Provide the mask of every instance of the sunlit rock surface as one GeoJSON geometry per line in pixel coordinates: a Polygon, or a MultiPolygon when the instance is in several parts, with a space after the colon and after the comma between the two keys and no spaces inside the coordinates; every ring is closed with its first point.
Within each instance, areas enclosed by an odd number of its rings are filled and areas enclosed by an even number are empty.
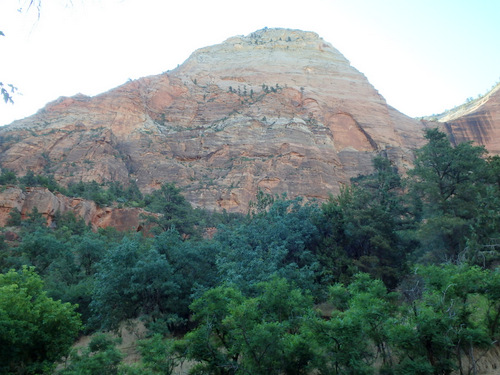
{"type": "Polygon", "coordinates": [[[126,184],[133,178],[144,193],[156,189],[164,182],[175,182],[195,206],[211,209],[245,212],[258,189],[274,194],[287,193],[289,197],[302,196],[308,199],[326,199],[329,194],[337,194],[341,186],[348,183],[350,178],[371,171],[371,159],[378,154],[386,154],[401,171],[412,165],[413,149],[422,146],[424,123],[410,118],[393,109],[359,71],[339,52],[315,33],[284,29],[264,29],[246,36],[233,37],[218,45],[199,49],[183,64],[173,71],[132,81],[95,97],[80,95],[56,100],[34,115],[0,129],[0,165],[23,174],[30,168],[36,173],[51,172],[62,185],[72,182],[115,180],[126,184]]]}
{"type": "Polygon", "coordinates": [[[472,141],[476,144],[485,146],[488,151],[493,154],[500,154],[500,83],[486,95],[462,106],[446,115],[440,119],[445,129],[450,135],[451,140],[456,144],[467,141],[472,141]]]}

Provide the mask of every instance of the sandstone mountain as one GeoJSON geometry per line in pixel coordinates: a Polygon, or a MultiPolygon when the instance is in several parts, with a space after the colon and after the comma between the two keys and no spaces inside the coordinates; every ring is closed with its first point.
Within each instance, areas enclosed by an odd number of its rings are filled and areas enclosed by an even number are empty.
{"type": "MultiPolygon", "coordinates": [[[[155,189],[165,182],[175,182],[193,205],[210,209],[245,212],[259,188],[269,193],[323,199],[336,192],[353,177],[371,171],[371,158],[384,153],[401,172],[411,165],[414,149],[422,146],[425,122],[412,119],[391,108],[361,72],[356,70],[342,54],[313,32],[284,29],[263,29],[246,36],[233,37],[220,44],[196,50],[187,61],[175,70],[133,81],[94,97],[79,95],[59,98],[34,115],[0,129],[0,166],[24,174],[27,170],[51,172],[59,183],[114,180],[127,184],[132,178],[145,193],[155,189]]],[[[492,125],[481,125],[481,130],[458,130],[473,127],[472,120],[463,126],[455,119],[446,123],[457,139],[472,139],[499,148],[492,125]]],[[[483,108],[483,119],[490,119],[483,108]]],[[[490,118],[498,123],[498,117],[490,118]]]]}
{"type": "Polygon", "coordinates": [[[444,128],[451,136],[451,140],[456,144],[466,141],[472,141],[477,144],[484,145],[489,152],[493,154],[500,154],[500,82],[489,92],[485,95],[477,99],[464,104],[451,111],[440,116],[438,121],[443,123],[444,128]]]}

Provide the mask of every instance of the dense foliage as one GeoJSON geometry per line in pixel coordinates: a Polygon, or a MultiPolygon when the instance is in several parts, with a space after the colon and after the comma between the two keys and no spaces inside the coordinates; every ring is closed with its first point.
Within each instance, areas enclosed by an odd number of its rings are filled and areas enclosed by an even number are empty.
{"type": "Polygon", "coordinates": [[[21,373],[33,374],[47,372],[54,368],[54,363],[68,352],[81,325],[79,317],[74,311],[74,307],[69,304],[56,301],[49,297],[43,289],[43,283],[41,279],[32,268],[23,267],[20,271],[12,270],[4,274],[0,274],[0,368],[2,374],[21,373]]]}
{"type": "Polygon", "coordinates": [[[60,372],[64,374],[170,374],[180,362],[193,361],[192,374],[395,374],[474,374],[478,359],[491,348],[500,336],[500,272],[496,269],[500,256],[500,157],[487,157],[485,149],[466,143],[453,147],[442,133],[433,129],[426,131],[427,144],[417,151],[415,166],[404,179],[384,156],[373,159],[374,173],[353,179],[352,184],[322,204],[259,193],[246,216],[207,212],[192,208],[175,185],[169,182],[150,195],[143,195],[132,182],[126,187],[116,183],[75,183],[63,189],[51,177],[29,173],[22,177],[3,169],[0,175],[0,185],[41,186],[92,199],[101,204],[138,206],[157,214],[143,217],[153,228],[149,236],[105,230],[94,232],[81,220],[68,213],[56,215],[50,228],[36,210],[26,217],[14,210],[0,237],[0,334],[1,341],[3,373],[30,374],[52,371],[55,362],[68,355],[68,348],[80,328],[75,308],[83,322],[83,332],[118,329],[125,320],[140,319],[147,325],[149,337],[138,344],[142,360],[131,366],[122,363],[123,356],[109,337],[96,335],[87,349],[70,354],[60,372]],[[26,306],[37,303],[56,313],[49,316],[58,323],[42,328],[37,325],[50,320],[32,316],[26,306]],[[205,227],[218,226],[213,238],[204,237],[205,227]],[[35,284],[33,291],[15,281],[17,277],[35,284]],[[16,232],[20,239],[5,239],[6,232],[16,232]],[[18,340],[10,339],[15,329],[23,330],[18,340]],[[48,337],[56,347],[45,348],[48,337]],[[13,315],[12,306],[18,306],[20,314],[13,315]]]}

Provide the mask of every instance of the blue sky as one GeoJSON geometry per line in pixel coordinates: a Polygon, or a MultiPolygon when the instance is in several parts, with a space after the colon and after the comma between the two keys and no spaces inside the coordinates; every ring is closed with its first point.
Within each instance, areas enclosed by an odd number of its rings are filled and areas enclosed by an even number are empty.
{"type": "Polygon", "coordinates": [[[314,31],[339,50],[358,70],[362,72],[393,107],[410,116],[428,115],[441,112],[485,92],[500,80],[500,0],[290,0],[254,0],[247,2],[228,0],[176,0],[42,0],[40,19],[34,10],[18,12],[26,0],[0,0],[0,29],[6,36],[0,38],[0,82],[16,84],[21,94],[16,96],[14,105],[0,103],[0,125],[28,116],[59,96],[69,96],[79,93],[94,95],[120,85],[126,81],[172,69],[186,60],[195,49],[219,43],[234,35],[245,35],[264,27],[283,27],[314,31]]]}

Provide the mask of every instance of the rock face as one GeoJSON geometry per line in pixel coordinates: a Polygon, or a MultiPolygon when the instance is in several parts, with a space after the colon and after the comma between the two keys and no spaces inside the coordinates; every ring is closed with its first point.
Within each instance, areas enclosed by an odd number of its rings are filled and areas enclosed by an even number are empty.
{"type": "Polygon", "coordinates": [[[78,198],[70,198],[58,193],[54,194],[45,188],[28,188],[24,191],[17,187],[10,186],[0,193],[0,227],[6,226],[11,210],[16,209],[20,212],[23,219],[36,208],[47,220],[48,224],[52,222],[54,215],[58,212],[63,213],[71,211],[78,217],[82,218],[95,229],[100,228],[113,227],[120,231],[131,230],[139,231],[142,228],[140,215],[146,211],[138,208],[125,208],[121,209],[103,208],[98,207],[94,202],[78,198]]]}
{"type": "Polygon", "coordinates": [[[456,144],[466,141],[473,141],[477,144],[484,145],[489,152],[493,154],[500,154],[500,83],[486,95],[462,106],[439,119],[443,124],[445,130],[450,134],[452,141],[456,144]]]}
{"type": "Polygon", "coordinates": [[[71,182],[115,180],[126,183],[133,178],[145,193],[157,188],[164,182],[175,182],[186,194],[187,199],[196,206],[212,209],[244,212],[259,188],[269,193],[323,199],[336,192],[353,177],[371,171],[371,158],[384,153],[402,170],[412,163],[413,149],[422,146],[424,123],[409,118],[390,107],[361,73],[351,66],[339,52],[315,33],[284,29],[264,29],[246,36],[233,37],[220,44],[198,50],[182,65],[173,71],[129,82],[94,98],[81,95],[56,100],[34,115],[0,129],[0,165],[23,174],[29,169],[35,172],[49,171],[61,185],[71,182]]]}

